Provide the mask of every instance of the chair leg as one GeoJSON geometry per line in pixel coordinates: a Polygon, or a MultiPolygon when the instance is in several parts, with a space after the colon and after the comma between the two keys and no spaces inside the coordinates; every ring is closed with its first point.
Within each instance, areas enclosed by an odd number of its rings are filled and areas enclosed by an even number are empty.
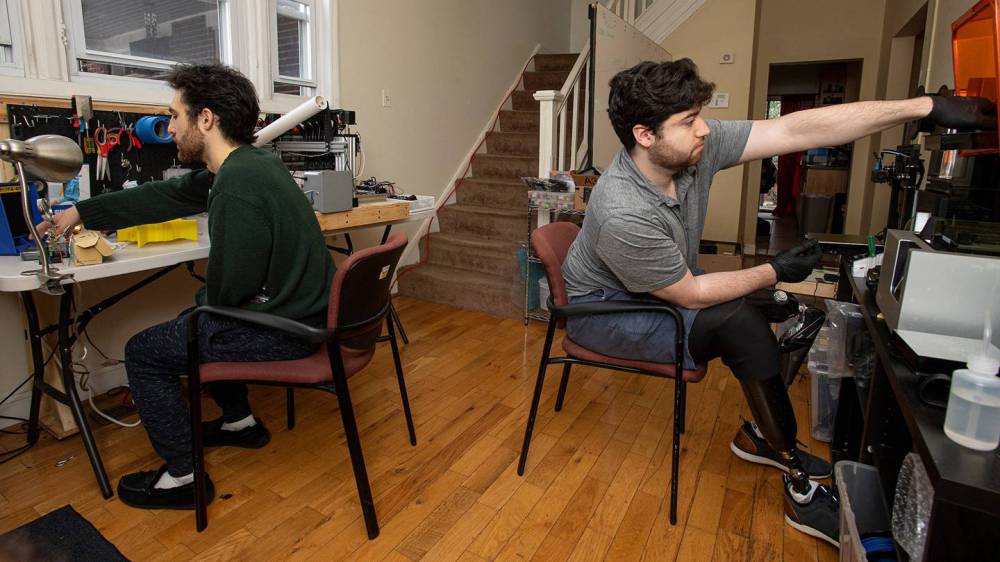
{"type": "Polygon", "coordinates": [[[400,338],[402,339],[403,343],[407,345],[409,344],[409,340],[401,321],[401,319],[393,303],[392,304],[390,300],[390,307],[389,312],[391,323],[395,324],[399,331],[400,338]]]}
{"type": "MultiPolygon", "coordinates": [[[[354,475],[365,522],[368,538],[375,539],[380,533],[373,499],[355,418],[344,371],[343,362],[338,350],[330,353],[334,358],[335,391],[337,396],[354,475]]],[[[335,341],[333,345],[338,345],[335,341]]]]}
{"type": "Polygon", "coordinates": [[[549,322],[541,360],[539,366],[534,392],[527,422],[526,429],[517,471],[518,474],[523,476],[533,427],[537,413],[541,393],[544,383],[544,379],[555,329],[555,321],[553,317],[549,322]]]}
{"type": "Polygon", "coordinates": [[[397,379],[409,435],[410,444],[415,446],[417,442],[415,432],[403,371],[400,358],[394,323],[391,318],[387,318],[387,326],[397,379]]]}
{"type": "Polygon", "coordinates": [[[686,430],[686,388],[687,382],[680,378],[677,382],[680,386],[680,392],[681,396],[680,401],[680,419],[679,430],[681,434],[684,434],[686,430]]]}
{"type": "Polygon", "coordinates": [[[200,382],[195,365],[190,372],[188,379],[190,422],[192,433],[192,451],[195,493],[196,529],[199,533],[207,527],[207,508],[206,479],[204,461],[201,403],[201,393],[200,382]]]}
{"type": "Polygon", "coordinates": [[[294,390],[291,386],[286,389],[286,403],[287,425],[287,430],[293,430],[296,424],[294,390]]]}
{"type": "Polygon", "coordinates": [[[670,507],[669,520],[671,525],[676,525],[677,517],[677,500],[679,472],[680,437],[682,420],[683,381],[680,378],[675,381],[673,437],[671,467],[671,476],[670,507]]]}
{"type": "Polygon", "coordinates": [[[572,364],[566,363],[564,367],[555,406],[555,411],[561,411],[567,387],[572,364]]]}

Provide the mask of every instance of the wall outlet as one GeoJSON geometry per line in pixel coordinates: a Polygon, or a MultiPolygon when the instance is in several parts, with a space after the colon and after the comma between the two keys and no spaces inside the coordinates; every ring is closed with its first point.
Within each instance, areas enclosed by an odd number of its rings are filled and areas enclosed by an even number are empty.
{"type": "Polygon", "coordinates": [[[734,52],[723,52],[720,57],[720,64],[733,64],[735,61],[734,52]]]}
{"type": "Polygon", "coordinates": [[[381,106],[385,108],[391,107],[391,100],[390,95],[388,89],[381,89],[381,106]]]}
{"type": "Polygon", "coordinates": [[[714,108],[729,108],[729,93],[714,93],[707,107],[714,108]]]}

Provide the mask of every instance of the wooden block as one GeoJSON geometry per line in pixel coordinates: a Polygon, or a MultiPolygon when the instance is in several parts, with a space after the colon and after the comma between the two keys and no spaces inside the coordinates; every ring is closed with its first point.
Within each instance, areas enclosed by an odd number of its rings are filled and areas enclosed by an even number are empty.
{"type": "Polygon", "coordinates": [[[403,219],[410,215],[410,207],[408,202],[385,201],[360,205],[352,210],[335,213],[315,213],[322,231],[328,232],[377,224],[403,219]]]}

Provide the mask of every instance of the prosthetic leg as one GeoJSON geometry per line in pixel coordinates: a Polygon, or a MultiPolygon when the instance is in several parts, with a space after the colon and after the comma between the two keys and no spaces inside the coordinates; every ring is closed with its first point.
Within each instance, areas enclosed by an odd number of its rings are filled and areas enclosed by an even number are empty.
{"type": "Polygon", "coordinates": [[[780,373],[767,379],[740,381],[758,429],[771,447],[778,452],[789,468],[789,477],[796,492],[805,494],[810,488],[808,473],[804,471],[796,450],[797,425],[786,388],[792,383],[811,346],[824,322],[825,314],[821,309],[799,303],[795,297],[783,291],[764,289],[747,296],[747,302],[762,312],[769,323],[779,323],[794,318],[794,323],[779,337],[780,373]]]}

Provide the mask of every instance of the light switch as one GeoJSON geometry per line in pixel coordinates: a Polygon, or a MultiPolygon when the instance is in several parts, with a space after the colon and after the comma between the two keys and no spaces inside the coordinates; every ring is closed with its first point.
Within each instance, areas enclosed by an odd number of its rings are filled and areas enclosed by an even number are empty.
{"type": "Polygon", "coordinates": [[[714,108],[729,108],[729,93],[714,93],[707,107],[714,108]]]}
{"type": "Polygon", "coordinates": [[[381,103],[382,107],[386,108],[391,107],[391,100],[390,95],[388,89],[381,89],[381,103]]]}

